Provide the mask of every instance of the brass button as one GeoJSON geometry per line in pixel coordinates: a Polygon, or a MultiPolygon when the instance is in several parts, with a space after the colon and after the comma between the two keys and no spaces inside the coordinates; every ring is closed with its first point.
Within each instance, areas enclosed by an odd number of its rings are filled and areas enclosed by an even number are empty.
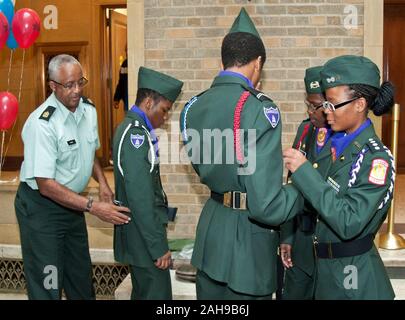
{"type": "Polygon", "coordinates": [[[344,155],[343,157],[342,155],[340,158],[340,161],[344,161],[345,159],[344,155]]]}
{"type": "Polygon", "coordinates": [[[317,169],[318,168],[318,164],[316,163],[314,163],[313,166],[313,168],[317,169]]]}

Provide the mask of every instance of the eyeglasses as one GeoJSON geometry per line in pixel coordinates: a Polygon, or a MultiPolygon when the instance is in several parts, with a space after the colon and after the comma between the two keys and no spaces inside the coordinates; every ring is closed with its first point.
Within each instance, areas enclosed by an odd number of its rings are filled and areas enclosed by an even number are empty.
{"type": "Polygon", "coordinates": [[[351,99],[347,101],[334,105],[334,104],[328,101],[325,101],[322,106],[323,106],[324,109],[327,110],[334,112],[335,110],[344,106],[360,98],[361,97],[358,97],[351,99]]]}
{"type": "Polygon", "coordinates": [[[76,82],[69,82],[65,84],[60,83],[54,80],[49,80],[59,85],[68,90],[71,90],[77,86],[80,88],[81,88],[85,87],[88,83],[88,79],[87,79],[84,77],[83,77],[76,82]]]}
{"type": "Polygon", "coordinates": [[[308,112],[314,112],[323,107],[323,103],[320,103],[322,104],[316,106],[308,101],[309,100],[304,100],[305,103],[308,109],[308,112]]]}

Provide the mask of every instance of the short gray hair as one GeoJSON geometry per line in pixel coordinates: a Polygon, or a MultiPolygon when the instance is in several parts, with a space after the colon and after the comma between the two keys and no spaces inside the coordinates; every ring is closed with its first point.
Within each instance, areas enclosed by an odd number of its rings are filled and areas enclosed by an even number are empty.
{"type": "Polygon", "coordinates": [[[82,67],[80,63],[77,59],[70,55],[66,54],[61,54],[52,58],[50,62],[49,63],[48,70],[48,74],[49,80],[58,80],[57,77],[59,69],[65,64],[69,64],[78,65],[82,70],[82,67]]]}

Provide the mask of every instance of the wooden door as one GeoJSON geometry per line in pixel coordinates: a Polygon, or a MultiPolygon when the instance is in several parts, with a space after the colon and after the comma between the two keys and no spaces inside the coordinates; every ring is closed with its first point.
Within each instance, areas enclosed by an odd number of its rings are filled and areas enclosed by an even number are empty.
{"type": "Polygon", "coordinates": [[[119,76],[121,64],[126,58],[127,32],[127,16],[119,13],[113,10],[110,10],[110,66],[111,84],[110,88],[111,92],[111,99],[110,103],[112,112],[112,116],[111,118],[112,122],[111,129],[113,133],[118,124],[125,118],[124,104],[122,100],[118,109],[112,107],[114,93],[119,80],[119,76]]]}
{"type": "MultiPolygon", "coordinates": [[[[397,166],[400,173],[405,172],[405,84],[405,65],[404,61],[405,57],[405,3],[400,3],[392,1],[386,1],[384,12],[384,62],[383,79],[391,81],[394,85],[396,89],[395,101],[401,105],[401,111],[399,129],[399,136],[397,162],[397,166]]],[[[385,115],[383,118],[383,126],[382,135],[383,141],[387,146],[391,148],[391,115],[385,115]]]]}

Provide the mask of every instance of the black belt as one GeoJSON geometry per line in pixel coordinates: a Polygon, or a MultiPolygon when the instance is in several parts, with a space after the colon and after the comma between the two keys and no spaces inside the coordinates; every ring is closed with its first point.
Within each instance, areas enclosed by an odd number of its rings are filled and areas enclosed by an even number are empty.
{"type": "Polygon", "coordinates": [[[211,198],[216,201],[227,207],[234,209],[243,210],[247,210],[247,194],[242,192],[236,191],[232,191],[222,194],[221,194],[211,191],[211,198]]]}
{"type": "Polygon", "coordinates": [[[335,243],[318,243],[315,239],[313,243],[315,255],[317,258],[324,259],[332,259],[337,258],[350,257],[359,255],[363,254],[367,252],[373,247],[374,234],[369,234],[363,238],[347,242],[335,243]]]}

